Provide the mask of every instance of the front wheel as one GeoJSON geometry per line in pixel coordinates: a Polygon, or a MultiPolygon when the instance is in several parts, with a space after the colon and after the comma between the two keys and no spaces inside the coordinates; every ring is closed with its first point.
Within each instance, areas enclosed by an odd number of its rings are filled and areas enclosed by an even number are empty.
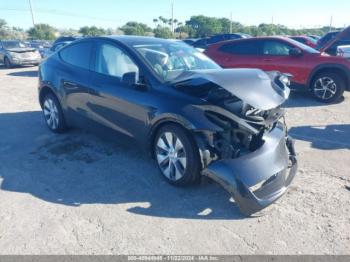
{"type": "Polygon", "coordinates": [[[318,100],[325,103],[330,103],[338,101],[342,96],[345,90],[345,83],[341,76],[338,74],[331,72],[325,72],[318,74],[312,82],[311,87],[313,94],[317,100],[318,100]]]}
{"type": "Polygon", "coordinates": [[[191,136],[186,130],[179,126],[174,124],[169,124],[160,128],[155,138],[153,147],[154,147],[155,156],[159,168],[164,178],[171,184],[178,186],[185,186],[193,184],[199,181],[201,168],[201,165],[198,147],[191,136]]]}
{"type": "Polygon", "coordinates": [[[12,68],[12,64],[8,57],[5,57],[4,59],[4,63],[5,67],[9,69],[12,68]]]}

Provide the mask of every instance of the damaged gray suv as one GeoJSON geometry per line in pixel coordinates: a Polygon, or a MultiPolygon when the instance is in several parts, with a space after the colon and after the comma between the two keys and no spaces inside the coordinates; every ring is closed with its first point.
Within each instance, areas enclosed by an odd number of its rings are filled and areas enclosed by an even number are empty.
{"type": "Polygon", "coordinates": [[[170,183],[177,186],[185,186],[198,182],[204,174],[219,183],[230,192],[243,213],[250,215],[266,207],[283,195],[296,174],[297,162],[292,139],[288,135],[284,119],[284,111],[281,106],[289,96],[289,76],[276,72],[266,72],[256,69],[223,69],[201,53],[181,42],[141,37],[120,36],[88,38],[76,41],[66,46],[43,62],[39,69],[39,99],[45,122],[52,132],[62,132],[72,126],[87,127],[92,125],[101,125],[134,138],[152,152],[161,174],[170,183]]]}

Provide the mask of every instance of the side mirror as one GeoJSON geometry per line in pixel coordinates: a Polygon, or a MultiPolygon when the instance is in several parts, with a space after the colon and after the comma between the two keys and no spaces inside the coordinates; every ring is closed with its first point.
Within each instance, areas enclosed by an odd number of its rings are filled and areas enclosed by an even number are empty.
{"type": "Polygon", "coordinates": [[[292,48],[291,50],[290,48],[289,54],[290,56],[299,57],[303,55],[303,51],[301,49],[297,48],[292,48]]]}
{"type": "Polygon", "coordinates": [[[121,82],[130,86],[133,86],[137,84],[138,82],[138,74],[135,72],[127,72],[129,73],[125,73],[122,77],[121,81],[123,81],[121,82]]]}

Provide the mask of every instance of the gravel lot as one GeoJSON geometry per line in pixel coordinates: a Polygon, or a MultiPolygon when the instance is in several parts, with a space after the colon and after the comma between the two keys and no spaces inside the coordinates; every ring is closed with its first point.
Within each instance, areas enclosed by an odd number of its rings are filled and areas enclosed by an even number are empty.
{"type": "Polygon", "coordinates": [[[298,93],[293,95],[288,104],[287,120],[293,136],[298,139],[296,145],[299,157],[299,172],[288,193],[278,202],[263,212],[262,217],[246,218],[241,215],[227,193],[213,182],[206,180],[198,187],[182,189],[172,187],[163,180],[149,156],[133,145],[116,139],[112,143],[95,136],[75,129],[64,135],[56,135],[49,132],[44,123],[37,100],[37,67],[9,69],[0,68],[0,247],[0,254],[246,254],[350,254],[350,93],[346,94],[345,99],[342,103],[327,106],[314,101],[308,94],[298,93]]]}

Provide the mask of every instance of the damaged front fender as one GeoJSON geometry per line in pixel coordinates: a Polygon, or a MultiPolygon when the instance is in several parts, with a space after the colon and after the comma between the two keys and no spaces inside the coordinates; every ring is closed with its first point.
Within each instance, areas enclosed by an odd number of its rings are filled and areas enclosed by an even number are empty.
{"type": "Polygon", "coordinates": [[[293,142],[290,137],[286,137],[283,128],[277,127],[263,137],[264,141],[263,146],[251,153],[235,159],[225,159],[211,163],[202,173],[211,178],[223,186],[234,198],[241,211],[245,214],[250,215],[261,210],[271,204],[283,195],[296,174],[297,166],[293,142]]]}

